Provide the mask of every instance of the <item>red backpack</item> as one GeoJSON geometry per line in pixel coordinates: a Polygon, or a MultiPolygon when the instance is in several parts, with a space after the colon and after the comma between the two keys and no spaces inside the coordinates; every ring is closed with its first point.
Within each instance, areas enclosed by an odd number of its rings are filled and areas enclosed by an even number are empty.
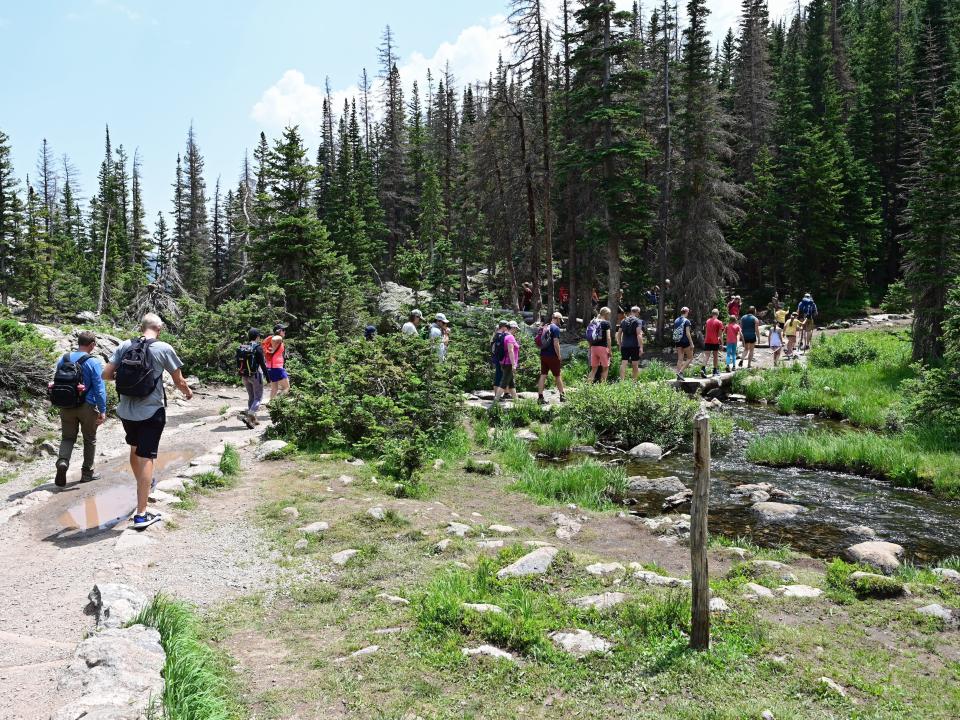
{"type": "Polygon", "coordinates": [[[546,324],[541,326],[535,338],[535,343],[538,348],[543,349],[549,342],[549,325],[546,324]]]}

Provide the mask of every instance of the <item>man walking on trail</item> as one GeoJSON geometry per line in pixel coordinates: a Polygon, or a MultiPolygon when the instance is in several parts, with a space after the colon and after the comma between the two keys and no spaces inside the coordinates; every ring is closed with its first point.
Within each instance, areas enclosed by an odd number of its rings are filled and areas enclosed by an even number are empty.
{"type": "Polygon", "coordinates": [[[143,317],[140,328],[141,337],[121,344],[103,371],[103,380],[115,381],[120,399],[117,411],[123,425],[130,451],[130,464],[137,483],[137,506],[132,526],[139,531],[163,519],[159,513],[149,512],[146,507],[153,480],[154,461],[157,457],[160,440],[166,421],[166,396],[163,381],[163,371],[169,372],[176,386],[188,401],[194,396],[182,373],[182,362],[170,345],[157,339],[164,324],[156,314],[149,313],[143,317]]]}
{"type": "Polygon", "coordinates": [[[726,340],[726,371],[731,372],[736,370],[738,342],[741,332],[741,328],[737,321],[738,320],[736,316],[731,315],[725,328],[726,340]]]}
{"type": "Polygon", "coordinates": [[[588,382],[606,382],[608,376],[612,349],[612,327],[610,322],[611,312],[610,307],[603,307],[596,318],[587,327],[587,339],[590,345],[590,360],[591,370],[588,376],[588,382]]]}
{"type": "Polygon", "coordinates": [[[263,342],[263,353],[265,358],[267,371],[267,378],[270,384],[270,401],[290,391],[290,383],[289,376],[285,368],[285,338],[287,325],[278,324],[274,326],[272,336],[263,342]]]}
{"type": "Polygon", "coordinates": [[[800,350],[809,350],[812,343],[815,326],[815,317],[818,313],[818,309],[810,293],[806,293],[801,301],[798,305],[798,312],[804,320],[801,332],[800,345],[800,350]]]}
{"type": "Polygon", "coordinates": [[[759,320],[756,315],[756,310],[755,306],[750,306],[747,313],[740,320],[740,325],[744,347],[743,358],[740,359],[739,366],[742,367],[744,358],[747,360],[747,369],[751,368],[754,357],[754,352],[759,331],[759,320]]]}
{"type": "Polygon", "coordinates": [[[65,487],[68,468],[77,437],[82,431],[83,441],[83,459],[80,482],[88,482],[100,478],[94,471],[96,451],[96,437],[99,426],[106,420],[106,388],[101,376],[103,368],[100,361],[91,356],[95,349],[96,339],[92,332],[82,331],[77,335],[78,349],[63,356],[58,362],[54,380],[50,387],[52,400],[59,409],[61,424],[61,439],[56,466],[55,486],[65,487]]]}
{"type": "Polygon", "coordinates": [[[538,402],[545,403],[544,390],[548,374],[553,374],[561,403],[566,401],[561,374],[562,363],[560,353],[560,323],[562,323],[562,316],[559,312],[555,312],[550,323],[544,323],[538,332],[537,339],[537,344],[540,349],[541,368],[538,383],[538,402]]]}
{"type": "Polygon", "coordinates": [[[435,322],[431,324],[429,335],[429,339],[438,344],[437,349],[438,357],[441,362],[445,361],[449,339],[449,322],[443,313],[437,313],[435,316],[435,322]]]}
{"type": "Polygon", "coordinates": [[[680,316],[674,321],[673,338],[677,353],[677,362],[676,373],[678,381],[684,382],[684,372],[693,361],[693,349],[692,324],[688,317],[690,311],[688,307],[682,307],[680,316]]]}
{"type": "Polygon", "coordinates": [[[632,366],[633,378],[635,382],[639,377],[640,358],[643,352],[643,323],[640,317],[641,310],[637,305],[630,308],[630,314],[620,324],[617,334],[617,340],[621,353],[621,361],[619,377],[621,381],[625,379],[628,363],[632,366]]]}
{"type": "Polygon", "coordinates": [[[797,338],[802,328],[802,324],[798,318],[798,314],[794,311],[784,325],[784,335],[787,341],[787,346],[785,354],[787,358],[792,358],[796,348],[797,338]]]}
{"type": "Polygon", "coordinates": [[[519,342],[515,339],[520,325],[514,321],[510,321],[504,334],[503,345],[503,356],[500,362],[502,369],[502,375],[499,387],[495,388],[495,402],[500,400],[501,393],[511,396],[516,401],[518,397],[516,387],[516,374],[519,362],[519,342]]]}
{"type": "Polygon", "coordinates": [[[742,299],[739,295],[733,295],[727,305],[728,315],[731,316],[738,317],[740,314],[742,299]]]}
{"type": "Polygon", "coordinates": [[[706,368],[707,360],[712,352],[713,370],[713,376],[719,376],[719,353],[721,340],[721,336],[723,329],[723,323],[719,318],[720,311],[715,307],[711,312],[711,317],[706,321],[705,328],[704,351],[705,349],[704,362],[700,373],[703,378],[708,378],[706,368]]]}
{"type": "Polygon", "coordinates": [[[505,340],[508,329],[508,322],[501,319],[498,323],[490,344],[491,356],[491,363],[494,367],[495,374],[494,381],[494,392],[495,398],[498,398],[503,387],[502,383],[505,354],[505,340]]]}
{"type": "Polygon", "coordinates": [[[419,336],[419,327],[423,320],[423,313],[418,309],[414,309],[409,313],[408,320],[401,328],[401,333],[408,336],[419,336]]]}
{"type": "Polygon", "coordinates": [[[238,371],[248,395],[248,407],[246,411],[240,413],[240,419],[247,427],[252,429],[259,421],[256,414],[262,401],[264,380],[269,374],[260,340],[261,334],[257,328],[251,328],[248,333],[248,340],[246,344],[239,347],[237,353],[237,359],[238,371]]]}

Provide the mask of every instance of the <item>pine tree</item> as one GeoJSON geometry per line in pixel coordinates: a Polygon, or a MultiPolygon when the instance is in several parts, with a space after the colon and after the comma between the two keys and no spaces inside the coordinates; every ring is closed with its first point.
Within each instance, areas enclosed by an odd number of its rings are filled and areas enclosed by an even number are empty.
{"type": "Polygon", "coordinates": [[[227,276],[229,246],[225,232],[221,201],[220,180],[218,175],[215,185],[213,212],[211,229],[212,251],[211,295],[215,294],[217,290],[225,285],[227,276]]]}
{"type": "MultiPolygon", "coordinates": [[[[168,228],[162,212],[158,211],[154,234],[155,247],[154,266],[154,276],[157,280],[162,282],[166,278],[173,261],[174,241],[168,234],[168,228]]],[[[164,286],[164,289],[169,290],[169,287],[164,286]]]]}
{"type": "Polygon", "coordinates": [[[380,76],[382,85],[381,100],[383,108],[383,118],[378,153],[381,203],[386,215],[386,224],[389,231],[388,246],[388,267],[392,264],[397,250],[408,230],[407,178],[406,174],[405,113],[402,88],[397,62],[396,49],[391,29],[387,25],[379,52],[381,65],[380,76]]]}
{"type": "Polygon", "coordinates": [[[742,0],[740,28],[733,68],[731,113],[740,129],[736,146],[735,161],[738,180],[745,180],[761,148],[767,145],[773,116],[772,85],[772,72],[770,62],[769,18],[766,0],[742,0]]]}
{"type": "Polygon", "coordinates": [[[143,202],[142,191],[142,172],[139,151],[135,150],[132,164],[131,185],[130,245],[130,253],[129,266],[131,270],[141,270],[146,268],[146,256],[150,248],[150,242],[145,223],[146,213],[143,202]]]}
{"type": "Polygon", "coordinates": [[[48,315],[52,309],[48,299],[53,275],[53,269],[49,262],[49,238],[46,232],[47,222],[47,212],[43,196],[35,191],[28,178],[24,230],[21,240],[15,251],[17,260],[15,286],[20,300],[25,303],[28,318],[36,322],[48,315]]]}
{"type": "Polygon", "coordinates": [[[18,182],[15,176],[11,156],[10,137],[0,130],[0,302],[6,307],[12,290],[12,285],[16,275],[16,248],[19,246],[22,208],[18,193],[18,182]]]}
{"type": "Polygon", "coordinates": [[[192,124],[188,132],[184,163],[181,205],[182,235],[179,235],[176,260],[178,273],[183,286],[190,295],[198,299],[206,300],[209,293],[211,252],[207,210],[206,184],[203,177],[204,161],[197,144],[192,124]]]}

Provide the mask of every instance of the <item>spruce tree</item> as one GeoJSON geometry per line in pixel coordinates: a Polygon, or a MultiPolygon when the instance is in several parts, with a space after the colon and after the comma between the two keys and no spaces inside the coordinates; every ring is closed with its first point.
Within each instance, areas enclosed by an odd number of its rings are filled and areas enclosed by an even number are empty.
{"type": "Polygon", "coordinates": [[[181,219],[182,223],[182,234],[179,238],[176,258],[179,277],[186,291],[197,300],[205,301],[209,294],[211,251],[207,206],[206,185],[203,177],[204,161],[197,144],[192,125],[188,132],[186,148],[184,158],[181,219]]]}
{"type": "Polygon", "coordinates": [[[22,208],[18,193],[18,182],[15,175],[11,157],[10,137],[0,130],[0,302],[6,307],[12,290],[12,284],[16,274],[16,249],[19,244],[22,208]]]}

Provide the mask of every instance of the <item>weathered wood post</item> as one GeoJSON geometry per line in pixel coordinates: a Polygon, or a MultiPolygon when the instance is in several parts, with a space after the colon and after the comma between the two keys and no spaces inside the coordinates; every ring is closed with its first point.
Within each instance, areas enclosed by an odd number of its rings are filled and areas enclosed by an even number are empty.
{"type": "Polygon", "coordinates": [[[693,494],[691,505],[690,538],[692,585],[692,628],[690,640],[690,647],[695,650],[708,650],[710,642],[710,625],[708,560],[707,555],[708,515],[711,455],[710,450],[710,434],[709,415],[702,409],[696,416],[694,422],[694,450],[695,472],[693,494]]]}

